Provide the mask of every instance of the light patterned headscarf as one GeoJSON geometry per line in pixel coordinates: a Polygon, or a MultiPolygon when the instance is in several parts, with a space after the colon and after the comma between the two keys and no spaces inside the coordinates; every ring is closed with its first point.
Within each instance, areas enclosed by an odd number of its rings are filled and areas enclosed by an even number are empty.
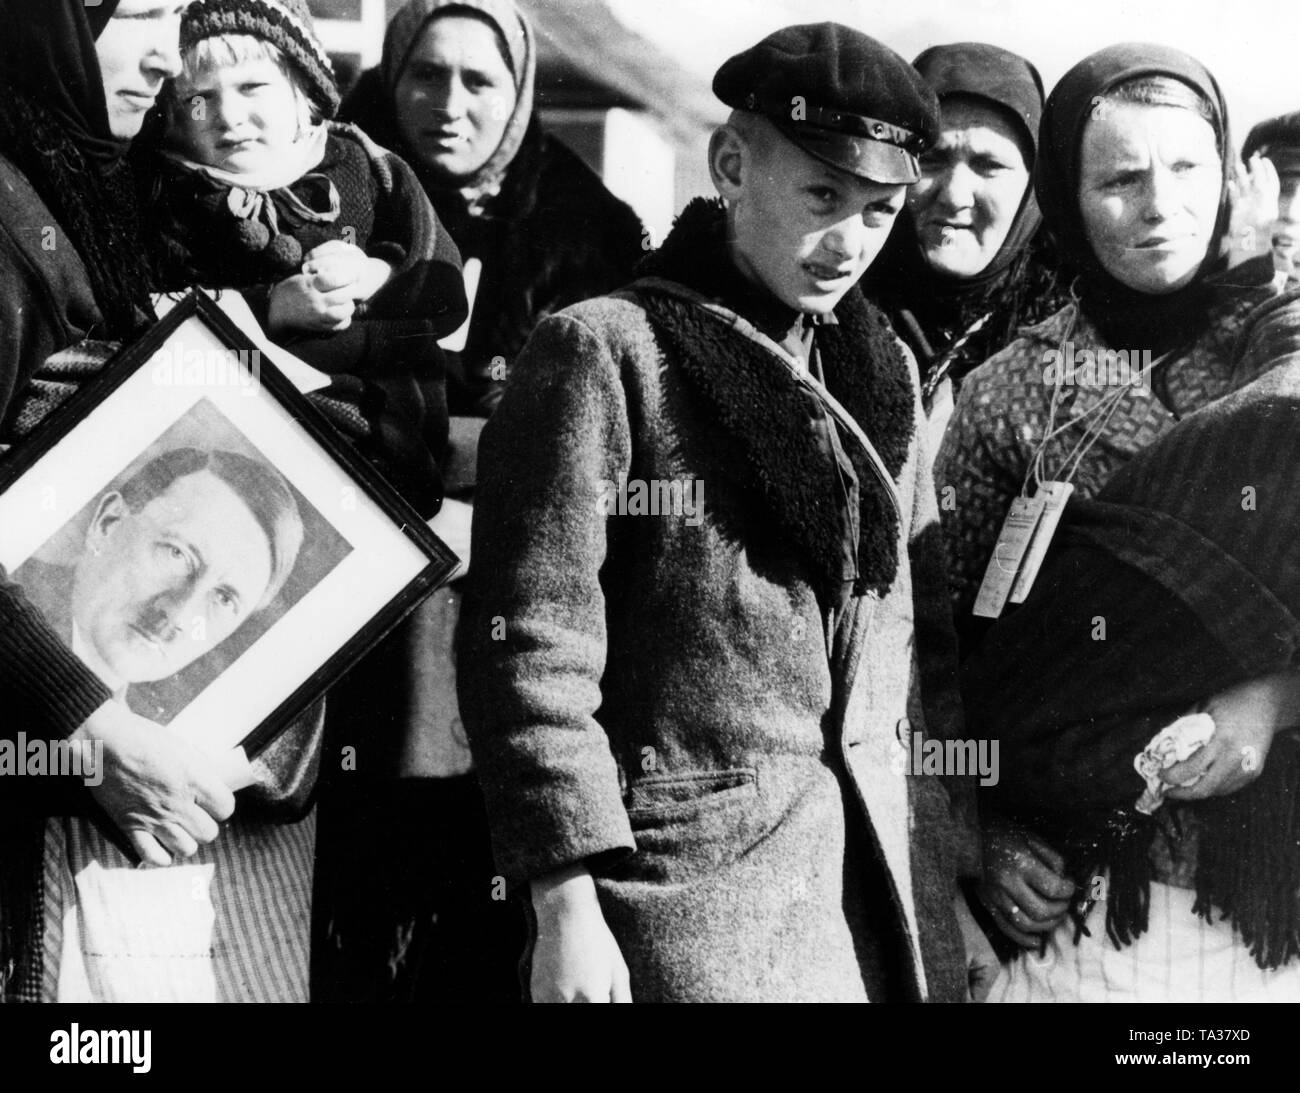
{"type": "Polygon", "coordinates": [[[463,12],[475,14],[490,22],[504,42],[517,93],[516,103],[499,146],[482,167],[458,187],[472,212],[499,192],[505,175],[521,146],[531,118],[534,98],[536,59],[535,40],[531,25],[512,0],[412,0],[392,18],[386,33],[380,69],[388,95],[393,95],[411,54],[430,22],[439,17],[463,12]]]}

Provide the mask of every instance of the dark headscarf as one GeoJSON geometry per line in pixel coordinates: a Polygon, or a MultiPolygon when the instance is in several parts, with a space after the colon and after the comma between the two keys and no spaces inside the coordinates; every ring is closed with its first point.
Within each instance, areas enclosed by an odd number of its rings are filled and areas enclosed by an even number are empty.
{"type": "Polygon", "coordinates": [[[1204,280],[1219,262],[1221,245],[1228,226],[1231,161],[1227,107],[1217,81],[1200,62],[1176,49],[1159,45],[1126,43],[1101,49],[1074,66],[1055,87],[1044,108],[1034,180],[1038,201],[1066,266],[1079,277],[1078,288],[1084,312],[1098,326],[1110,345],[1147,349],[1158,355],[1193,339],[1205,323],[1208,290],[1204,280]],[[1203,263],[1192,282],[1176,292],[1158,295],[1139,292],[1122,284],[1103,269],[1087,239],[1080,209],[1080,157],[1084,127],[1098,99],[1134,78],[1171,76],[1197,91],[1210,105],[1222,166],[1222,183],[1217,224],[1203,263]]]}
{"type": "Polygon", "coordinates": [[[136,204],[125,155],[130,143],[114,139],[111,132],[103,82],[95,44],[119,5],[117,0],[89,6],[82,0],[0,0],[0,18],[4,27],[0,45],[0,149],[19,168],[61,224],[83,262],[106,328],[91,335],[125,340],[153,313],[148,298],[149,281],[138,242],[136,204]]]}
{"type": "MultiPolygon", "coordinates": [[[[933,47],[920,54],[912,63],[942,102],[953,95],[979,99],[1015,122],[1030,151],[1027,167],[1032,171],[1036,155],[1039,124],[1043,109],[1044,87],[1038,71],[1029,61],[1001,48],[983,43],[961,43],[933,47]]],[[[972,277],[954,278],[937,274],[923,259],[910,215],[904,220],[916,254],[926,271],[926,288],[955,300],[978,294],[1002,277],[1036,234],[1042,220],[1032,187],[1028,186],[1001,249],[985,269],[972,277]]]]}
{"type": "Polygon", "coordinates": [[[11,87],[41,101],[85,158],[101,166],[111,166],[120,160],[128,145],[111,137],[103,85],[95,44],[117,7],[119,0],[107,0],[96,6],[87,6],[84,0],[0,0],[0,14],[5,30],[0,39],[0,70],[11,87]]]}
{"type": "MultiPolygon", "coordinates": [[[[943,327],[959,333],[986,312],[999,313],[977,340],[991,351],[1004,346],[1021,323],[1028,320],[1026,301],[1019,298],[1030,251],[1042,222],[1032,186],[1028,187],[999,251],[982,271],[970,277],[956,277],[936,271],[925,258],[911,212],[903,211],[886,248],[867,276],[867,292],[889,301],[906,338],[919,353],[929,359],[945,348],[936,338],[943,327]]],[[[983,43],[959,43],[926,49],[912,63],[942,102],[955,96],[974,99],[994,109],[1016,126],[1028,152],[1027,167],[1033,171],[1044,92],[1041,76],[1029,61],[1000,47],[983,43]]],[[[975,364],[984,355],[982,350],[969,354],[975,364]]],[[[932,361],[921,359],[923,370],[932,361]]]]}

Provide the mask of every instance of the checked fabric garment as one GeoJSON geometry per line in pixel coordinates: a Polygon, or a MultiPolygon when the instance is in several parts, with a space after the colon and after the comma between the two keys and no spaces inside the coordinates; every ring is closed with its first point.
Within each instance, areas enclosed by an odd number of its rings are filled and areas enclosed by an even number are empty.
{"type": "MultiPolygon", "coordinates": [[[[1035,450],[1047,430],[1052,391],[1043,381],[1051,352],[1070,340],[1076,351],[1106,347],[1096,327],[1072,303],[1042,323],[1026,329],[1020,338],[968,376],[935,467],[957,618],[968,617],[1003,520],[1014,496],[1019,492],[1035,450]],[[947,485],[956,490],[950,506],[943,499],[947,485]]],[[[1180,418],[1224,394],[1232,384],[1231,350],[1246,315],[1271,295],[1271,287],[1218,295],[1207,331],[1188,349],[1160,365],[1155,383],[1166,397],[1167,406],[1149,386],[1134,387],[1109,419],[1105,432],[1083,457],[1074,482],[1077,497],[1091,497],[1129,459],[1169,431],[1180,418]]],[[[1058,410],[1058,425],[1087,412],[1114,389],[1108,386],[1075,384],[1064,390],[1058,410]]],[[[1075,426],[1050,444],[1045,457],[1049,475],[1053,475],[1084,430],[1075,426]]]]}

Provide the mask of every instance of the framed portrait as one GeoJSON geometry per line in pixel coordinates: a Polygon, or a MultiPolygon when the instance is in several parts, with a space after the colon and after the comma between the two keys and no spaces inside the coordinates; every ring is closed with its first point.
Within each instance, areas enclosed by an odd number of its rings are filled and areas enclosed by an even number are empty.
{"type": "Polygon", "coordinates": [[[186,736],[213,754],[241,745],[251,758],[456,569],[459,561],[393,488],[340,438],[296,387],[208,297],[195,291],[174,307],[141,340],[126,348],[48,420],[47,427],[0,462],[0,565],[75,653],[135,712],[186,736]]]}

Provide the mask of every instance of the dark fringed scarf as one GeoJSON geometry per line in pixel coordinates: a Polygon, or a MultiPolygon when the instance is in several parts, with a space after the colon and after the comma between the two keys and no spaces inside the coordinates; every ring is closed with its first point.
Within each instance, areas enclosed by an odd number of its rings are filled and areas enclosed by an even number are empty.
{"type": "Polygon", "coordinates": [[[113,137],[96,43],[115,14],[119,0],[89,4],[81,0],[0,0],[0,16],[6,29],[0,41],[0,151],[19,168],[58,221],[82,260],[105,327],[87,333],[91,338],[127,340],[139,331],[144,320],[154,318],[149,297],[150,284],[139,244],[136,203],[129,171],[123,161],[128,144],[113,137]]]}
{"type": "Polygon", "coordinates": [[[1215,906],[1224,918],[1233,922],[1260,967],[1275,968],[1300,954],[1300,814],[1297,790],[1300,785],[1300,736],[1289,732],[1276,734],[1260,779],[1241,794],[1210,800],[1200,807],[1204,822],[1198,845],[1197,898],[1194,910],[1211,923],[1215,906]]]}
{"type": "Polygon", "coordinates": [[[989,794],[999,812],[1034,827],[1065,852],[1073,878],[1086,893],[1099,873],[1107,870],[1106,929],[1115,945],[1125,945],[1148,930],[1153,849],[1195,848],[1196,914],[1228,920],[1261,968],[1275,968],[1300,955],[1300,726],[1279,728],[1257,778],[1233,795],[1192,802],[1166,801],[1152,818],[1134,809],[1143,785],[1132,760],[1164,726],[1235,684],[1289,670],[1300,662],[1300,561],[1295,533],[1300,517],[1295,475],[1300,463],[1300,293],[1256,311],[1242,336],[1238,375],[1256,378],[1234,393],[1190,415],[1114,475],[1093,500],[1071,500],[1056,541],[1026,602],[994,624],[963,667],[963,692],[971,731],[1002,741],[1002,778],[989,794]],[[1243,483],[1252,486],[1259,511],[1243,502],[1243,483]],[[1108,640],[1093,640],[1097,617],[1105,619],[1108,640]]]}
{"type": "Polygon", "coordinates": [[[83,263],[105,327],[90,333],[94,338],[129,341],[154,317],[150,296],[150,277],[140,240],[138,209],[132,173],[124,160],[102,165],[88,157],[45,105],[9,84],[0,83],[0,149],[23,173],[63,228],[83,263]]]}
{"type": "MultiPolygon", "coordinates": [[[[1277,732],[1258,779],[1230,796],[1194,802],[1166,801],[1152,817],[1134,809],[1142,784],[1133,769],[1132,759],[1158,731],[1203,698],[1270,668],[1246,674],[1178,608],[1176,597],[1157,594],[1149,584],[1108,568],[1093,555],[1068,583],[1114,586],[1103,607],[1084,587],[1076,587],[1081,612],[1041,598],[999,621],[963,669],[963,690],[971,732],[1002,740],[1002,779],[990,796],[999,813],[1038,832],[1061,850],[1081,898],[1072,909],[1077,938],[1086,931],[1097,877],[1108,876],[1104,897],[1105,930],[1117,948],[1131,943],[1148,931],[1154,848],[1194,854],[1195,913],[1207,921],[1228,920],[1261,968],[1276,968],[1300,954],[1300,819],[1296,805],[1300,776],[1300,736],[1288,729],[1277,732]],[[1103,615],[1113,635],[1123,633],[1132,671],[1078,657],[1061,647],[1061,635],[1079,630],[1089,642],[1089,619],[1103,615]],[[1137,637],[1137,614],[1152,611],[1177,619],[1160,638],[1152,629],[1137,637]],[[1132,614],[1123,614],[1122,599],[1134,604],[1132,614]],[[1155,696],[1171,704],[1150,708],[1155,696]]],[[[1060,593],[1059,573],[1042,573],[1052,591],[1060,593]]]]}
{"type": "MultiPolygon", "coordinates": [[[[680,361],[690,383],[745,452],[758,494],[766,501],[778,534],[795,543],[822,576],[828,593],[842,585],[842,530],[838,508],[827,500],[835,494],[810,486],[828,479],[824,456],[801,427],[808,417],[806,397],[790,373],[773,365],[772,355],[757,343],[736,337],[732,329],[685,299],[647,289],[647,308],[672,360],[680,361]]],[[[902,350],[884,315],[853,291],[835,309],[837,323],[818,326],[816,335],[826,386],[870,438],[891,476],[897,479],[906,460],[915,425],[914,389],[902,350]]],[[[727,253],[726,210],[720,201],[697,198],[684,209],[662,247],[641,263],[640,274],[677,282],[736,311],[750,321],[785,311],[791,323],[798,316],[739,274],[727,253]]],[[[859,574],[854,594],[887,590],[897,574],[898,514],[884,487],[853,445],[848,448],[859,478],[859,574]]]]}
{"type": "MultiPolygon", "coordinates": [[[[1229,922],[1261,969],[1275,969],[1300,955],[1300,800],[1300,735],[1286,730],[1276,734],[1259,778],[1236,794],[1195,803],[1166,802],[1167,817],[1147,817],[1130,810],[1116,811],[1095,837],[1067,839],[1066,852],[1072,878],[1085,893],[1101,870],[1108,870],[1105,924],[1108,938],[1118,947],[1132,943],[1149,928],[1150,884],[1153,879],[1152,846],[1168,830],[1178,843],[1190,835],[1195,851],[1195,902],[1192,910],[1209,924],[1217,917],[1229,922]]],[[[1084,922],[1090,904],[1084,903],[1072,909],[1077,938],[1088,930],[1084,922]]]]}

